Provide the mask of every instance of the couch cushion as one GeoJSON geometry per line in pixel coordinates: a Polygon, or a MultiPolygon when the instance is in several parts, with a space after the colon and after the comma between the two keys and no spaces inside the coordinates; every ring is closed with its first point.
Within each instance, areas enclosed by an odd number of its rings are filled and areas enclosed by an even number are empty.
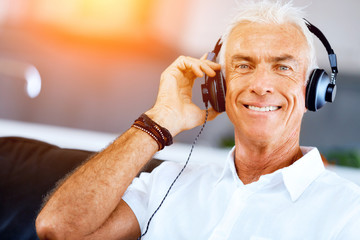
{"type": "Polygon", "coordinates": [[[0,239],[37,239],[34,225],[36,216],[42,203],[42,199],[46,194],[50,190],[54,187],[56,182],[92,155],[93,152],[71,149],[63,149],[58,147],[41,141],[17,137],[0,137],[0,239]]]}

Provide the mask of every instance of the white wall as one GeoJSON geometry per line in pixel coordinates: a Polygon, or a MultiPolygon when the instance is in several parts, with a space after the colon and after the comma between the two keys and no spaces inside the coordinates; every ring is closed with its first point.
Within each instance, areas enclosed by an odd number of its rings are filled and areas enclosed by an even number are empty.
{"type": "MultiPolygon", "coordinates": [[[[338,57],[340,71],[354,74],[360,74],[360,62],[359,58],[360,54],[360,29],[359,25],[360,19],[360,1],[354,0],[344,0],[340,1],[336,0],[319,1],[303,0],[293,0],[295,6],[308,6],[305,10],[308,14],[307,19],[320,29],[328,39],[338,57]]],[[[225,27],[228,20],[235,11],[237,5],[235,0],[193,0],[189,5],[187,17],[184,21],[185,27],[185,31],[178,35],[182,40],[181,47],[189,54],[193,54],[199,56],[212,49],[225,27]]],[[[329,66],[325,49],[321,45],[317,40],[319,63],[325,67],[329,66]]]]}

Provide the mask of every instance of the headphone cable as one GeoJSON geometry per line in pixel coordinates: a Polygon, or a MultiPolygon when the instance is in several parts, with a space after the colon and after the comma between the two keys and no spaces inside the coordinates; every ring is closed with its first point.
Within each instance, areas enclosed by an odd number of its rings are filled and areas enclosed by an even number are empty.
{"type": "Polygon", "coordinates": [[[190,152],[186,161],[183,167],[178,174],[171,184],[162,200],[157,208],[153,213],[149,219],[147,223],[147,226],[145,232],[136,240],[141,240],[141,239],[148,231],[150,223],[154,216],[158,211],[167,197],[170,191],[175,183],[183,172],[184,170],[187,166],[191,156],[196,143],[198,140],[202,132],[206,125],[208,117],[208,104],[206,103],[205,105],[206,109],[206,113],[205,120],[198,134],[192,144],[190,152]]]}

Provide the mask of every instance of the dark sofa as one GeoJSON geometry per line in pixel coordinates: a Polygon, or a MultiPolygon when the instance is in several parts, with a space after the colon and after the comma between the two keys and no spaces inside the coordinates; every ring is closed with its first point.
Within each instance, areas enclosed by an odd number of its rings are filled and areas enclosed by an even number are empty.
{"type": "MultiPolygon", "coordinates": [[[[63,178],[66,174],[70,172],[95,153],[76,149],[66,149],[37,140],[18,137],[0,137],[0,239],[5,240],[9,239],[22,240],[38,239],[35,230],[35,219],[40,208],[44,197],[55,185],[57,181],[63,178]]],[[[153,159],[149,163],[142,171],[150,171],[161,163],[161,160],[153,159]]]]}

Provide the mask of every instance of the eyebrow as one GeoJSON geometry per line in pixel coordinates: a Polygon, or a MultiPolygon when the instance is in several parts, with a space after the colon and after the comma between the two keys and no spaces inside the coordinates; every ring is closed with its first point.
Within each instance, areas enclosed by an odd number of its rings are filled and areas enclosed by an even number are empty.
{"type": "Polygon", "coordinates": [[[270,61],[273,62],[291,61],[292,62],[297,63],[297,61],[294,56],[288,54],[284,54],[284,55],[274,57],[270,57],[270,61]]]}
{"type": "MultiPolygon", "coordinates": [[[[297,63],[297,61],[294,56],[287,54],[283,54],[283,55],[271,57],[269,58],[270,62],[275,62],[290,61],[296,63],[297,63]]],[[[233,56],[232,57],[232,62],[237,61],[241,61],[243,60],[249,62],[255,62],[255,59],[252,57],[244,55],[238,54],[233,56]]]]}
{"type": "Polygon", "coordinates": [[[235,55],[233,56],[232,57],[232,62],[237,61],[246,60],[244,61],[250,62],[254,62],[254,59],[252,57],[243,55],[235,55]]]}

